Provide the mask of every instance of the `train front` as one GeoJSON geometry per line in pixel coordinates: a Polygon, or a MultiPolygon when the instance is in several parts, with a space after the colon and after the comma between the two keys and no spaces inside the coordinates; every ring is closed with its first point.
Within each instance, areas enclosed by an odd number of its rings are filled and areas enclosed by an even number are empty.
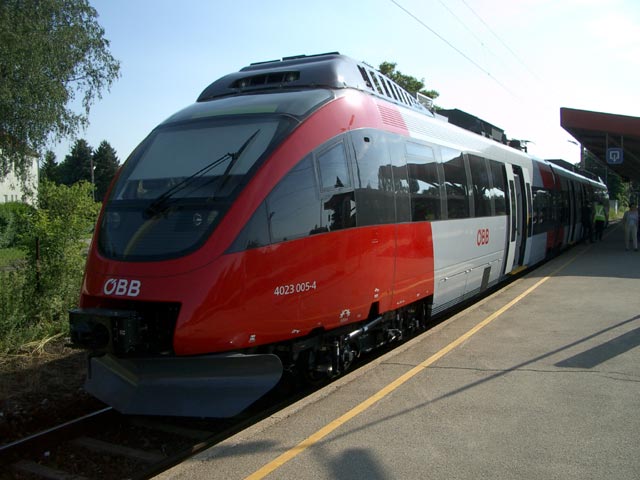
{"type": "Polygon", "coordinates": [[[71,338],[75,344],[90,350],[86,391],[125,414],[141,414],[225,417],[236,415],[275,386],[284,370],[278,356],[256,349],[248,350],[250,339],[228,319],[246,299],[237,298],[242,291],[242,269],[232,255],[225,254],[259,202],[258,188],[246,189],[255,174],[309,112],[331,99],[331,94],[327,90],[311,93],[303,91],[239,96],[197,103],[168,119],[149,135],[124,164],[101,211],[87,262],[79,308],[70,312],[71,338]],[[224,322],[212,320],[227,309],[224,322]]]}

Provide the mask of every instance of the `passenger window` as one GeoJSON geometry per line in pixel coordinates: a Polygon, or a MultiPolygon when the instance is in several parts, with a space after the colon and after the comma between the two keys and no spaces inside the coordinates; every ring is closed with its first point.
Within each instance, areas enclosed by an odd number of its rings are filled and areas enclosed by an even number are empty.
{"type": "MultiPolygon", "coordinates": [[[[395,222],[402,223],[411,221],[411,210],[410,187],[406,162],[405,145],[404,139],[394,136],[386,136],[387,144],[389,148],[391,167],[391,176],[393,180],[393,188],[395,195],[395,222]]],[[[390,174],[385,174],[387,178],[390,174]]]]}
{"type": "Polygon", "coordinates": [[[323,211],[321,227],[321,231],[333,231],[357,226],[356,225],[356,204],[353,190],[341,193],[337,193],[330,195],[323,195],[322,203],[323,211]]]}
{"type": "Polygon", "coordinates": [[[444,175],[446,191],[448,218],[453,219],[467,218],[470,216],[469,193],[466,172],[463,155],[459,152],[454,151],[450,149],[442,148],[443,158],[444,175]]]}
{"type": "Polygon", "coordinates": [[[561,203],[560,221],[564,224],[568,224],[570,220],[570,210],[569,187],[569,181],[561,177],[561,203]]]}
{"type": "Polygon", "coordinates": [[[317,192],[312,157],[308,156],[304,159],[286,175],[269,195],[266,202],[271,232],[271,239],[273,243],[302,237],[323,231],[321,227],[321,209],[320,199],[317,192]]]}
{"type": "Polygon", "coordinates": [[[320,173],[322,190],[329,190],[337,188],[350,187],[351,183],[350,177],[348,170],[344,144],[341,142],[334,145],[327,150],[321,153],[317,156],[317,160],[320,173]]]}
{"type": "Polygon", "coordinates": [[[536,234],[544,232],[548,230],[552,227],[552,222],[550,221],[552,217],[552,197],[550,192],[542,188],[536,187],[532,187],[533,195],[532,203],[533,209],[532,219],[533,227],[533,233],[536,234]]]}
{"type": "Polygon", "coordinates": [[[496,161],[491,160],[489,161],[493,186],[492,193],[495,209],[495,215],[507,215],[507,207],[505,193],[505,172],[504,165],[496,161]]]}
{"type": "Polygon", "coordinates": [[[355,181],[355,195],[358,209],[357,216],[357,225],[360,226],[392,223],[395,221],[393,172],[391,166],[387,143],[384,134],[371,130],[359,130],[351,133],[351,138],[356,156],[355,181]]]}
{"type": "Polygon", "coordinates": [[[489,178],[489,173],[485,159],[474,155],[468,155],[468,159],[470,170],[472,183],[475,211],[475,217],[481,217],[492,216],[492,190],[489,178]]]}
{"type": "Polygon", "coordinates": [[[412,142],[406,142],[406,153],[411,199],[411,221],[439,220],[441,217],[441,182],[438,172],[438,168],[432,147],[412,142]]]}

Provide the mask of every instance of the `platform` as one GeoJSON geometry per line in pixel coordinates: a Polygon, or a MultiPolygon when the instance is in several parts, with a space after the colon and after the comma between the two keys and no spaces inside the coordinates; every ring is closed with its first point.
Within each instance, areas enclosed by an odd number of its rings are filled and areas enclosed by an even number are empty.
{"type": "Polygon", "coordinates": [[[609,227],[602,242],[577,246],[431,330],[311,396],[157,477],[161,479],[423,479],[640,479],[640,347],[640,252],[625,252],[621,226],[609,227]]]}

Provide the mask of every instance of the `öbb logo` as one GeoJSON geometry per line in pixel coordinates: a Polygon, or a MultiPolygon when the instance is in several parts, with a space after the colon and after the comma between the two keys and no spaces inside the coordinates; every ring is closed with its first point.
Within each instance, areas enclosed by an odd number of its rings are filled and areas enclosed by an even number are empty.
{"type": "Polygon", "coordinates": [[[476,242],[478,246],[484,245],[488,245],[489,243],[490,235],[488,227],[483,229],[478,229],[477,234],[476,242]]]}
{"type": "Polygon", "coordinates": [[[111,295],[135,297],[139,295],[141,286],[141,281],[137,280],[118,279],[110,278],[105,283],[103,287],[103,292],[107,295],[111,295]]]}

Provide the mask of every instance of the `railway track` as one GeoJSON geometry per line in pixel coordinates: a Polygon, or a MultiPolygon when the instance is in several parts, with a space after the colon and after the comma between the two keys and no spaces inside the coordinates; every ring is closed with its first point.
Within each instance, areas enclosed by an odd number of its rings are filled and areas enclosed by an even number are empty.
{"type": "Polygon", "coordinates": [[[172,417],[147,417],[122,415],[109,407],[0,447],[0,479],[146,479],[221,441],[292,403],[308,393],[308,391],[288,395],[281,391],[252,408],[244,414],[230,419],[211,419],[172,417]]]}
{"type": "MultiPolygon", "coordinates": [[[[240,416],[224,419],[208,419],[184,417],[150,417],[123,415],[109,407],[0,447],[0,480],[9,479],[147,479],[216,444],[302,398],[326,384],[302,388],[285,382],[240,416]]],[[[358,368],[397,346],[391,344],[359,357],[352,369],[358,368]]],[[[427,326],[427,330],[469,305],[464,302],[448,313],[435,316],[427,326]]],[[[513,276],[512,280],[521,277],[521,273],[513,276]]],[[[500,289],[494,286],[490,292],[500,289]]]]}

